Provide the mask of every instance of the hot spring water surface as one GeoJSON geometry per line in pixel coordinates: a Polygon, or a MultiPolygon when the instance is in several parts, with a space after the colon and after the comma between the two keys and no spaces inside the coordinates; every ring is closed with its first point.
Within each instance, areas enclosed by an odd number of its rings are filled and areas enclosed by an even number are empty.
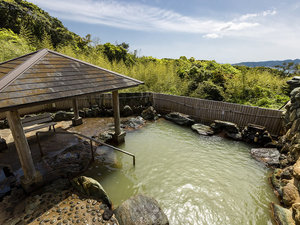
{"type": "Polygon", "coordinates": [[[260,225],[272,224],[271,216],[269,208],[271,201],[277,201],[275,196],[268,182],[268,176],[270,171],[250,157],[250,147],[244,143],[228,140],[218,136],[207,137],[198,135],[188,128],[184,128],[167,121],[161,121],[149,124],[145,127],[139,130],[127,133],[126,143],[119,147],[136,155],[136,168],[132,167],[132,158],[119,152],[116,157],[118,166],[104,165],[98,159],[85,175],[90,176],[99,181],[110,196],[115,207],[133,195],[141,193],[154,197],[158,202],[168,217],[171,224],[207,224],[212,225],[216,224],[241,225],[249,224],[260,225]]]}

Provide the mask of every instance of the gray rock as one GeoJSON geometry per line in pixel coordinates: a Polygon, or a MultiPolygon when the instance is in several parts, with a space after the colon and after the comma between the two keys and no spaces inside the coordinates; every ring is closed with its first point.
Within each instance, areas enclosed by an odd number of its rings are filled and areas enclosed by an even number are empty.
{"type": "Polygon", "coordinates": [[[295,225],[295,223],[292,216],[292,212],[289,210],[281,206],[274,203],[271,203],[272,208],[274,216],[274,218],[277,224],[282,225],[295,225]]]}
{"type": "Polygon", "coordinates": [[[280,154],[278,150],[275,148],[252,148],[250,152],[253,158],[259,161],[264,163],[267,166],[274,168],[279,167],[279,158],[280,154]]]}
{"type": "Polygon", "coordinates": [[[196,123],[198,124],[195,124],[191,126],[192,130],[196,131],[198,134],[207,136],[212,135],[214,134],[214,130],[209,126],[205,126],[207,125],[196,123]]]}
{"type": "Polygon", "coordinates": [[[152,224],[161,225],[168,225],[169,223],[167,216],[164,213],[159,206],[156,200],[152,198],[142,195],[137,195],[127,200],[120,205],[114,212],[117,219],[120,225],[148,225],[152,224]]]}
{"type": "Polygon", "coordinates": [[[83,194],[101,201],[105,204],[111,209],[112,205],[111,201],[108,196],[103,187],[95,180],[89,177],[81,176],[80,176],[71,180],[71,183],[73,187],[83,194]]]}
{"type": "Polygon", "coordinates": [[[147,122],[140,116],[139,116],[135,118],[130,118],[130,119],[123,122],[122,121],[122,125],[125,127],[123,128],[131,128],[136,129],[144,125],[147,122]]]}
{"type": "Polygon", "coordinates": [[[154,120],[158,119],[157,113],[155,109],[151,106],[146,109],[142,111],[141,116],[146,120],[154,120]]]}
{"type": "Polygon", "coordinates": [[[166,115],[165,114],[165,119],[169,120],[170,121],[177,123],[175,124],[186,126],[190,126],[194,124],[195,122],[194,120],[190,118],[190,116],[177,112],[172,112],[170,113],[166,115]]]}

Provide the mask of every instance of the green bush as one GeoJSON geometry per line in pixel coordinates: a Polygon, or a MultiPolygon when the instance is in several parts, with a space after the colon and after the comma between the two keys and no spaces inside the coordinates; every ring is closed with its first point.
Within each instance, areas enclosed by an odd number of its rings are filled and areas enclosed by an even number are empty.
{"type": "Polygon", "coordinates": [[[209,81],[205,81],[201,83],[199,83],[197,88],[192,94],[193,97],[196,97],[211,100],[222,101],[226,98],[224,98],[224,93],[221,87],[218,86],[213,83],[214,82],[209,81]]]}

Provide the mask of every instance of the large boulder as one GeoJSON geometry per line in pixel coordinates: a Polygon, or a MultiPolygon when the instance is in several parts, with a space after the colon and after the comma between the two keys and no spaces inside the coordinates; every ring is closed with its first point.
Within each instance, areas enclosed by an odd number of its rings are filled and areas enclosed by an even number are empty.
{"type": "Polygon", "coordinates": [[[290,90],[296,89],[294,88],[300,87],[300,77],[298,76],[293,77],[290,81],[289,79],[287,82],[288,86],[289,84],[290,90]]]}
{"type": "Polygon", "coordinates": [[[282,197],[282,186],[281,179],[282,169],[278,169],[278,168],[274,170],[271,177],[270,176],[271,182],[271,183],[277,193],[278,196],[282,197]]]}
{"type": "MultiPolygon", "coordinates": [[[[253,124],[249,124],[243,129],[242,134],[243,140],[244,140],[249,143],[254,143],[258,144],[262,146],[269,145],[274,142],[270,134],[266,129],[265,127],[259,125],[253,124]]],[[[274,144],[275,146],[275,143],[274,144]]]]}
{"type": "Polygon", "coordinates": [[[295,221],[293,220],[292,213],[291,211],[281,206],[274,203],[272,203],[272,207],[274,218],[276,222],[276,224],[281,225],[295,225],[295,221]]]}
{"type": "Polygon", "coordinates": [[[218,120],[214,120],[214,121],[211,125],[211,126],[216,132],[225,131],[229,133],[239,133],[239,129],[237,125],[236,124],[231,122],[218,120]]]}
{"type": "Polygon", "coordinates": [[[47,165],[47,166],[51,168],[53,173],[64,176],[73,175],[85,171],[88,166],[92,157],[89,143],[87,143],[80,141],[80,142],[72,145],[68,147],[54,156],[48,155],[43,158],[43,160],[47,165]]]}
{"type": "Polygon", "coordinates": [[[296,186],[290,182],[289,182],[282,188],[283,196],[283,202],[285,206],[289,207],[293,204],[294,204],[297,199],[298,197],[299,199],[299,194],[298,190],[296,186]]]}
{"type": "Polygon", "coordinates": [[[223,131],[227,137],[232,138],[230,139],[238,140],[238,141],[242,139],[242,136],[240,131],[239,130],[238,126],[234,123],[226,121],[217,120],[213,120],[215,121],[210,125],[211,127],[216,133],[221,132],[223,131]]]}
{"type": "Polygon", "coordinates": [[[196,122],[192,119],[191,119],[189,115],[187,115],[177,112],[172,112],[170,113],[166,115],[165,114],[165,119],[166,119],[175,123],[179,125],[188,126],[190,126],[194,124],[196,122]]]}
{"type": "Polygon", "coordinates": [[[151,106],[148,107],[148,108],[142,111],[141,116],[146,120],[154,120],[158,119],[158,116],[156,110],[151,106]]]}
{"type": "Polygon", "coordinates": [[[300,157],[296,162],[293,167],[293,175],[296,179],[300,180],[300,157]]]}
{"type": "Polygon", "coordinates": [[[167,216],[163,212],[155,199],[142,195],[137,195],[127,200],[120,205],[114,212],[117,219],[120,225],[149,225],[153,224],[158,225],[168,225],[169,223],[167,216]]]}
{"type": "Polygon", "coordinates": [[[292,205],[292,215],[295,221],[296,225],[300,225],[300,203],[296,203],[292,205]]]}
{"type": "Polygon", "coordinates": [[[195,124],[191,126],[192,130],[196,131],[198,134],[206,136],[212,135],[214,134],[214,130],[209,126],[205,126],[207,125],[196,123],[198,124],[195,124]]]}
{"type": "Polygon", "coordinates": [[[112,204],[107,194],[103,188],[100,183],[99,183],[95,180],[89,177],[81,176],[80,176],[71,180],[71,183],[73,187],[83,194],[90,197],[103,201],[103,203],[107,205],[110,209],[112,208],[112,204]]]}
{"type": "Polygon", "coordinates": [[[280,163],[279,162],[279,158],[280,154],[278,150],[275,148],[252,148],[250,151],[252,157],[258,161],[262,162],[267,166],[274,168],[279,167],[280,163]]]}

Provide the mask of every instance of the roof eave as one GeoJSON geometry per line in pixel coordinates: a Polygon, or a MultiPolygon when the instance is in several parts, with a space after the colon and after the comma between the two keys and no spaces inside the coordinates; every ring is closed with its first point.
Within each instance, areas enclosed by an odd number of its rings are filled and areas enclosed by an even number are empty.
{"type": "Polygon", "coordinates": [[[48,104],[57,102],[69,99],[73,99],[77,97],[89,96],[91,95],[104,93],[113,91],[136,87],[140,85],[141,84],[133,84],[135,85],[130,85],[125,87],[119,88],[115,88],[109,89],[102,91],[96,92],[92,92],[79,95],[69,96],[64,97],[55,99],[47,100],[43,101],[35,102],[24,104],[17,105],[6,107],[0,108],[0,112],[4,112],[16,110],[24,108],[26,108],[39,105],[48,104]]]}

